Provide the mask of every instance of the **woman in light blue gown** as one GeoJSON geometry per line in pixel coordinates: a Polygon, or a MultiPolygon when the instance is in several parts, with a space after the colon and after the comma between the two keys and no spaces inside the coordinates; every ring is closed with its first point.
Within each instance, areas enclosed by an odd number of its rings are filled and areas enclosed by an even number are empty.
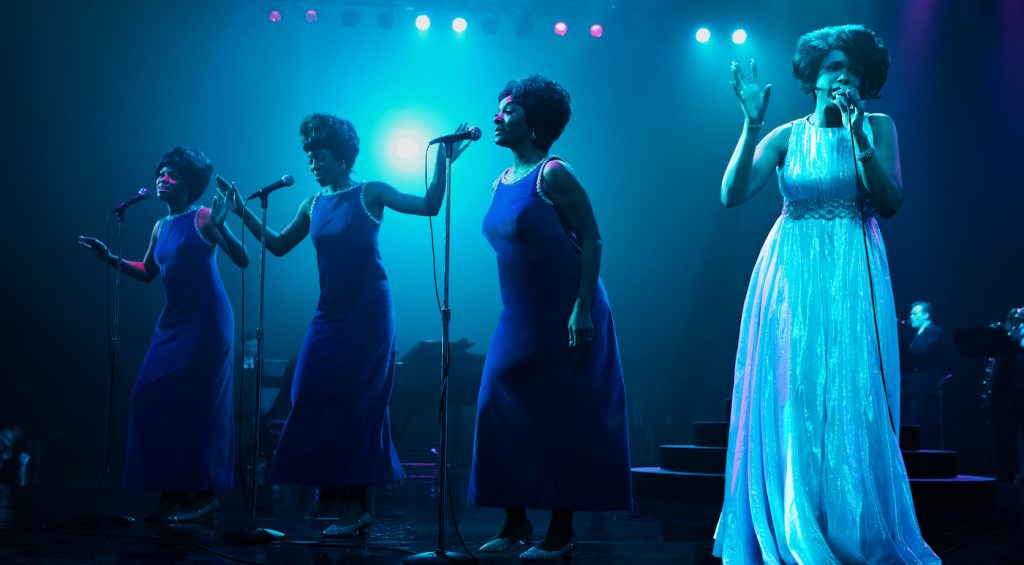
{"type": "Polygon", "coordinates": [[[893,217],[902,202],[902,184],[896,130],[890,116],[864,113],[862,100],[876,98],[888,75],[889,53],[875,33],[861,26],[850,25],[817,30],[800,38],[793,63],[794,74],[816,105],[812,114],[777,127],[758,142],[772,86],[760,87],[754,61],[749,81],[734,62],[733,87],[747,118],[722,183],[722,203],[729,208],[752,198],[777,170],[784,204],[754,266],[743,311],[735,369],[724,502],[713,551],[727,563],[935,563],[940,561],[922,539],[898,442],[899,370],[895,312],[885,249],[875,216],[893,217]]]}

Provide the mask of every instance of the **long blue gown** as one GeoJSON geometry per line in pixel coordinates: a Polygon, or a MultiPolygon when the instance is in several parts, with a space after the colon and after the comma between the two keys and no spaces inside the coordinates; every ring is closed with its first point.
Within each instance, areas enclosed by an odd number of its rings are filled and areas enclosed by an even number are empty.
{"type": "Polygon", "coordinates": [[[197,226],[197,208],[162,220],[154,250],[154,257],[164,281],[166,304],[160,315],[148,350],[134,384],[126,455],[125,482],[127,486],[150,490],[184,491],[226,489],[232,486],[234,458],[232,427],[233,402],[232,397],[234,320],[231,307],[215,262],[216,246],[204,238],[197,226]]]}
{"type": "Polygon", "coordinates": [[[896,434],[899,424],[899,369],[895,311],[884,243],[871,210],[864,225],[857,202],[858,188],[850,135],[844,128],[818,128],[805,118],[793,122],[786,158],[778,173],[785,204],[756,261],[744,305],[735,370],[724,501],[713,551],[727,563],[935,563],[939,560],[922,539],[896,434]],[[881,375],[862,224],[866,229],[885,384],[881,375]]]}
{"type": "Polygon", "coordinates": [[[572,235],[566,231],[542,189],[543,162],[524,178],[509,185],[497,180],[492,202],[483,222],[483,232],[496,252],[503,308],[487,354],[478,401],[474,455],[469,490],[469,504],[477,506],[585,511],[630,509],[631,496],[625,389],[613,319],[604,288],[599,280],[590,313],[596,330],[593,342],[570,351],[567,326],[579,289],[580,256],[572,235]]]}
{"type": "Polygon", "coordinates": [[[318,305],[298,357],[291,393],[293,405],[276,449],[270,476],[270,481],[331,487],[377,486],[405,478],[391,435],[388,406],[394,378],[396,343],[391,291],[379,254],[378,239],[380,220],[370,214],[363,199],[364,183],[338,192],[322,191],[314,198],[310,214],[310,233],[317,255],[321,293],[318,305]]]}

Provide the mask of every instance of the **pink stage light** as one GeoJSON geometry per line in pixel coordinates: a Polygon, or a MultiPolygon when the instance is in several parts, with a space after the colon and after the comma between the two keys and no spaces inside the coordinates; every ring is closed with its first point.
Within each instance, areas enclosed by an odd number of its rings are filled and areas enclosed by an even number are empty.
{"type": "Polygon", "coordinates": [[[559,36],[566,36],[568,28],[566,23],[559,21],[554,26],[554,33],[559,36]]]}
{"type": "Polygon", "coordinates": [[[282,19],[280,11],[276,10],[271,10],[268,15],[268,20],[273,23],[279,23],[282,19]]]}
{"type": "Polygon", "coordinates": [[[595,38],[600,38],[603,34],[603,26],[599,24],[593,24],[590,28],[590,35],[595,38]]]}
{"type": "Polygon", "coordinates": [[[305,20],[309,23],[316,23],[318,20],[318,14],[316,10],[310,9],[305,14],[305,20]]]}

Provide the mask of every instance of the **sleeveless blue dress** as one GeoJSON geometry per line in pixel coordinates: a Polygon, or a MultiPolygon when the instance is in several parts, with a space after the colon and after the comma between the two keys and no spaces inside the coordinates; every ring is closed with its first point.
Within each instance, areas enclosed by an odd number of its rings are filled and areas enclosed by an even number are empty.
{"type": "Polygon", "coordinates": [[[614,324],[604,286],[599,280],[590,313],[596,330],[593,342],[575,349],[569,349],[567,326],[579,290],[580,256],[573,235],[564,228],[542,188],[544,160],[525,178],[511,184],[496,180],[492,203],[483,220],[483,232],[496,253],[503,308],[487,354],[478,399],[473,461],[469,489],[469,503],[475,506],[583,511],[622,510],[632,507],[625,391],[614,324]]]}
{"type": "Polygon", "coordinates": [[[317,256],[321,291],[318,306],[299,353],[291,393],[293,405],[278,443],[269,479],[274,482],[331,487],[360,487],[377,486],[405,478],[391,435],[388,405],[393,385],[396,353],[395,327],[390,286],[379,254],[378,239],[380,219],[372,217],[363,200],[364,183],[338,192],[322,191],[314,197],[310,215],[310,234],[317,256]]]}
{"type": "Polygon", "coordinates": [[[197,227],[198,208],[162,220],[154,249],[154,257],[163,278],[166,301],[133,388],[125,468],[126,486],[149,490],[185,491],[227,489],[233,484],[234,456],[232,426],[233,404],[232,397],[234,324],[232,310],[215,262],[217,246],[204,238],[197,227]]]}
{"type": "Polygon", "coordinates": [[[893,425],[899,426],[899,368],[895,310],[885,249],[877,221],[869,208],[863,224],[857,201],[858,187],[850,136],[845,128],[818,128],[805,118],[793,122],[785,161],[779,170],[779,184],[785,208],[766,239],[753,271],[743,311],[735,370],[724,501],[713,552],[727,563],[938,563],[939,559],[924,542],[916,518],[909,483],[893,425]],[[883,385],[862,226],[866,229],[885,381],[883,385]]]}

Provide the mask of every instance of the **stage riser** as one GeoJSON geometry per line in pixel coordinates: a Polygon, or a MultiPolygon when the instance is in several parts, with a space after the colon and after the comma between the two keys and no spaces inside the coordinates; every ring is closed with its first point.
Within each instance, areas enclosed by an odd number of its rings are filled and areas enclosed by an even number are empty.
{"type": "MultiPolygon", "coordinates": [[[[666,504],[676,506],[680,511],[706,513],[720,507],[724,492],[729,422],[693,422],[694,445],[660,445],[660,467],[634,468],[632,473],[634,494],[638,506],[666,504]]],[[[940,510],[987,510],[994,507],[996,487],[993,478],[958,475],[958,453],[953,451],[920,450],[920,429],[916,426],[902,426],[900,436],[900,442],[915,504],[919,509],[940,510]]]]}

